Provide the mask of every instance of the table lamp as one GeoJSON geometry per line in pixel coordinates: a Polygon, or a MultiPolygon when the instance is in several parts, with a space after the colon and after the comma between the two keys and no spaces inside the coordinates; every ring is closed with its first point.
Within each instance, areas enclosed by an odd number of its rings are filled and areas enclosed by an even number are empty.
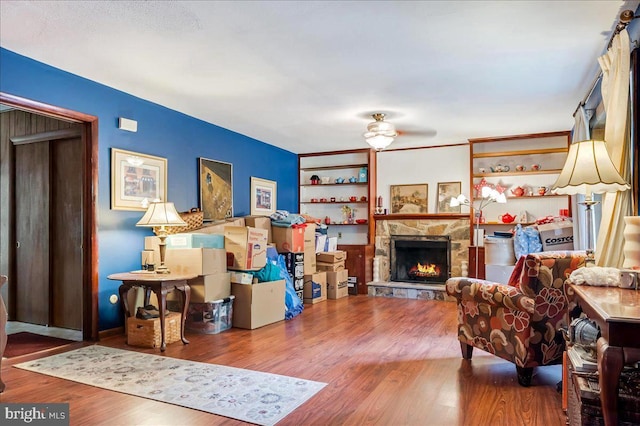
{"type": "Polygon", "coordinates": [[[153,227],[158,227],[156,234],[160,240],[159,246],[160,258],[160,264],[156,271],[158,273],[168,273],[170,272],[164,264],[166,248],[166,242],[167,232],[166,227],[171,226],[186,226],[187,224],[182,219],[175,208],[174,203],[170,202],[151,202],[146,212],[142,218],[136,224],[136,226],[153,227]]]}
{"type": "Polygon", "coordinates": [[[581,194],[585,195],[585,201],[578,203],[585,206],[586,230],[587,237],[586,264],[595,264],[595,258],[594,254],[595,248],[594,236],[595,232],[592,207],[600,202],[593,200],[592,194],[598,194],[630,190],[630,185],[622,178],[613,163],[608,153],[605,141],[595,140],[586,140],[570,144],[568,156],[561,172],[551,189],[555,194],[572,195],[581,194]]]}

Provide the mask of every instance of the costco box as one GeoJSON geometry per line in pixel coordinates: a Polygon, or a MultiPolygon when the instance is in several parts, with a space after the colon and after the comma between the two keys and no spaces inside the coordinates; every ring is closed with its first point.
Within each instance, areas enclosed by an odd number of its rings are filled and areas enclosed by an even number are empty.
{"type": "Polygon", "coordinates": [[[273,281],[247,285],[232,283],[231,288],[232,295],[235,296],[233,322],[234,327],[246,329],[253,329],[284,320],[285,312],[285,280],[273,281]]]}
{"type": "MultiPolygon", "coordinates": [[[[165,264],[169,269],[171,273],[182,274],[209,275],[227,272],[227,258],[225,249],[191,248],[186,248],[182,249],[167,249],[165,256],[165,264]]],[[[159,264],[159,260],[155,263],[159,264]]]]}
{"type": "Polygon", "coordinates": [[[227,272],[195,277],[196,278],[187,281],[191,289],[190,301],[196,303],[201,303],[214,301],[230,297],[231,291],[230,273],[227,272]]]}
{"type": "Polygon", "coordinates": [[[272,228],[272,235],[273,241],[279,253],[290,252],[304,252],[305,231],[305,227],[300,226],[296,227],[288,227],[286,228],[274,226],[272,228]]]}
{"type": "Polygon", "coordinates": [[[234,256],[228,258],[227,265],[230,269],[248,270],[257,270],[263,268],[266,264],[267,234],[267,230],[248,227],[226,226],[224,231],[225,241],[225,246],[227,253],[231,253],[234,256]]]}
{"type": "Polygon", "coordinates": [[[268,231],[267,240],[269,242],[273,242],[271,221],[270,217],[266,216],[244,216],[245,225],[248,226],[260,229],[264,229],[268,231]]]}
{"type": "Polygon", "coordinates": [[[337,299],[348,296],[348,270],[342,270],[335,272],[327,272],[327,299],[337,299]]]}
{"type": "Polygon", "coordinates": [[[345,270],[345,260],[334,263],[316,262],[316,267],[317,271],[334,271],[332,272],[345,270]]]}
{"type": "Polygon", "coordinates": [[[185,328],[192,332],[204,334],[216,334],[229,329],[232,325],[233,309],[233,303],[235,296],[231,295],[223,299],[204,303],[189,303],[187,316],[185,322],[185,328]]]}
{"type": "Polygon", "coordinates": [[[537,226],[539,231],[543,247],[543,251],[568,250],[574,250],[573,235],[573,223],[569,221],[564,221],[562,222],[558,222],[540,225],[537,226]]]}
{"type": "Polygon", "coordinates": [[[312,304],[325,301],[327,297],[327,277],[326,272],[316,272],[316,273],[304,276],[303,300],[305,304],[312,304]]]}
{"type": "Polygon", "coordinates": [[[344,262],[347,256],[345,251],[341,251],[325,252],[317,253],[316,257],[316,261],[318,262],[331,263],[344,262]]]}
{"type": "Polygon", "coordinates": [[[170,235],[166,238],[167,248],[213,248],[224,249],[224,235],[220,234],[190,233],[181,233],[170,235]]]}

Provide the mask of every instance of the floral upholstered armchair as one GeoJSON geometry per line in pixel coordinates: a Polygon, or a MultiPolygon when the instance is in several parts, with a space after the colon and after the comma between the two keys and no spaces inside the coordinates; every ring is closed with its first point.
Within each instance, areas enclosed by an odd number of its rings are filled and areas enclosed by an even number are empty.
{"type": "Polygon", "coordinates": [[[446,293],[456,299],[458,312],[458,332],[463,358],[471,360],[473,346],[515,363],[518,375],[518,382],[523,386],[530,386],[533,367],[561,363],[565,344],[561,329],[566,326],[566,312],[568,303],[563,284],[573,270],[584,266],[585,253],[574,251],[557,251],[529,254],[520,258],[507,284],[500,284],[484,280],[462,277],[450,278],[446,284],[446,293]]]}

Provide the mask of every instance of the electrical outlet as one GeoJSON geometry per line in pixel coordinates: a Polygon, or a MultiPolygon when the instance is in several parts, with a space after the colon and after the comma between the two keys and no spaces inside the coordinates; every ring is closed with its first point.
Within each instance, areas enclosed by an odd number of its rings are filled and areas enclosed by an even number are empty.
{"type": "Polygon", "coordinates": [[[339,239],[342,238],[342,233],[340,232],[338,232],[338,237],[339,239]]]}

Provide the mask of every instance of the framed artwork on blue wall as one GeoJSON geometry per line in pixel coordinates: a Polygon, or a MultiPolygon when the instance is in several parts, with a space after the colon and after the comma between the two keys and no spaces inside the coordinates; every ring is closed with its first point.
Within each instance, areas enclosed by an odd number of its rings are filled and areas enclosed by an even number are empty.
{"type": "Polygon", "coordinates": [[[155,200],[167,201],[167,158],[158,157],[124,150],[111,147],[111,209],[119,210],[146,211],[147,202],[155,200]]]}
{"type": "Polygon", "coordinates": [[[256,215],[269,216],[276,212],[277,188],[277,182],[255,177],[251,177],[251,204],[250,215],[256,215]]]}
{"type": "Polygon", "coordinates": [[[232,164],[215,160],[199,158],[199,179],[200,207],[203,213],[203,221],[209,221],[222,220],[228,218],[233,217],[233,168],[232,164]]]}

